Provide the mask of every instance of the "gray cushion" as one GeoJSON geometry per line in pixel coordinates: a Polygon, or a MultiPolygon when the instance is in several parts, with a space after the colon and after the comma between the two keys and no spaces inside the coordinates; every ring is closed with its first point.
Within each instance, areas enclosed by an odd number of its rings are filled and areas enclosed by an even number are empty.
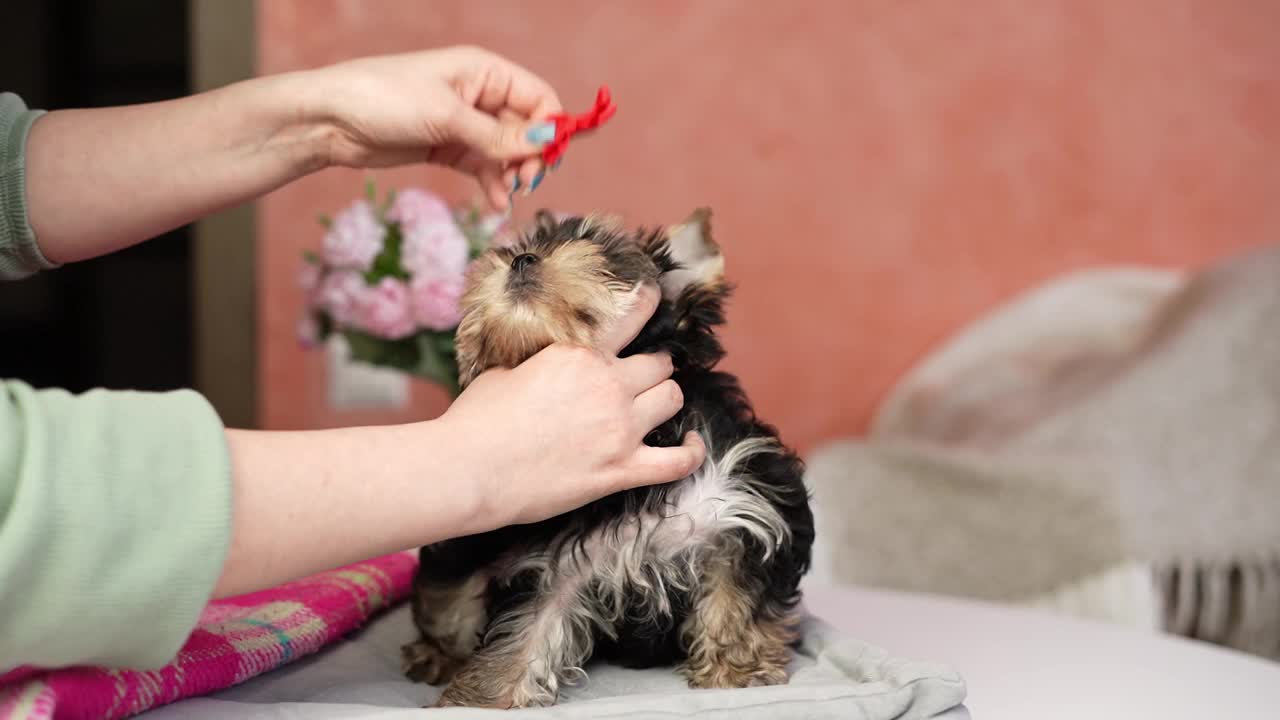
{"type": "Polygon", "coordinates": [[[509,711],[462,709],[436,709],[426,713],[418,708],[433,701],[440,689],[408,682],[398,673],[399,646],[413,635],[407,608],[403,607],[371,624],[366,630],[326,651],[207,698],[185,701],[150,713],[147,720],[260,720],[264,718],[302,718],[328,720],[427,718],[438,720],[491,717],[551,720],[590,718],[623,719],[698,717],[743,720],[801,718],[808,720],[902,720],[930,718],[962,703],[966,692],[963,678],[945,667],[893,657],[882,650],[843,635],[820,620],[810,619],[803,624],[801,645],[791,668],[793,677],[788,685],[737,690],[690,690],[674,669],[630,670],[598,664],[587,667],[588,680],[564,692],[559,704],[550,708],[509,711]]]}

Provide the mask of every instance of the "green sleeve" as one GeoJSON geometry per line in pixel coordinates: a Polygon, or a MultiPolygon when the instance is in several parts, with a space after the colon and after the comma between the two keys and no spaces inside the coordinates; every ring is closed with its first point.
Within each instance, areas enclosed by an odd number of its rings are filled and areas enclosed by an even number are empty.
{"type": "Polygon", "coordinates": [[[29,110],[18,96],[11,93],[0,93],[0,280],[18,279],[55,266],[42,255],[36,243],[36,239],[28,220],[25,184],[25,147],[29,128],[43,112],[29,110]]]}
{"type": "Polygon", "coordinates": [[[77,664],[153,669],[171,660],[189,635],[218,578],[229,545],[231,521],[230,463],[222,425],[211,406],[195,392],[146,393],[96,390],[77,396],[58,390],[36,390],[18,381],[0,381],[0,673],[19,665],[55,667],[77,664]]]}

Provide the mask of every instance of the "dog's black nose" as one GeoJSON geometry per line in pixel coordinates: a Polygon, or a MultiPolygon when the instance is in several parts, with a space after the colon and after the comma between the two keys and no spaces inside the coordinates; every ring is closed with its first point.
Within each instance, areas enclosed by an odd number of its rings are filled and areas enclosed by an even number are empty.
{"type": "Polygon", "coordinates": [[[511,266],[513,270],[519,272],[539,262],[539,256],[529,253],[525,253],[517,256],[512,260],[511,266]]]}

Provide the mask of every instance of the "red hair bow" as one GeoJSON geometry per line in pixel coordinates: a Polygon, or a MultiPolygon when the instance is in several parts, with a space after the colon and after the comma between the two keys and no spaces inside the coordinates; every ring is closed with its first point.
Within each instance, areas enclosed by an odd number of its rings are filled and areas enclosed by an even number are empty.
{"type": "Polygon", "coordinates": [[[593,130],[602,125],[616,113],[617,106],[613,104],[608,86],[601,86],[598,92],[594,107],[586,113],[576,116],[563,113],[551,116],[549,120],[555,123],[555,137],[543,150],[542,159],[548,167],[556,162],[563,154],[571,137],[576,133],[593,130]]]}

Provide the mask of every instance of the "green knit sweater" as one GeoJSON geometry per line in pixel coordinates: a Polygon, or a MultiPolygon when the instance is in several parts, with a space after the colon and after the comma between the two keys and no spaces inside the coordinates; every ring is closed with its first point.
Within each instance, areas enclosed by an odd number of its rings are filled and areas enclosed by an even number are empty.
{"type": "MultiPolygon", "coordinates": [[[[58,390],[36,390],[17,380],[0,380],[0,673],[19,665],[50,667],[84,664],[151,669],[171,661],[194,626],[220,572],[229,543],[231,520],[230,464],[221,422],[211,406],[195,392],[150,393],[97,390],[77,396],[58,390]]],[[[40,116],[13,94],[0,94],[0,280],[13,280],[53,267],[41,253],[26,214],[25,148],[28,131],[40,116]]],[[[24,348],[0,342],[0,353],[22,353],[24,348]]]]}

